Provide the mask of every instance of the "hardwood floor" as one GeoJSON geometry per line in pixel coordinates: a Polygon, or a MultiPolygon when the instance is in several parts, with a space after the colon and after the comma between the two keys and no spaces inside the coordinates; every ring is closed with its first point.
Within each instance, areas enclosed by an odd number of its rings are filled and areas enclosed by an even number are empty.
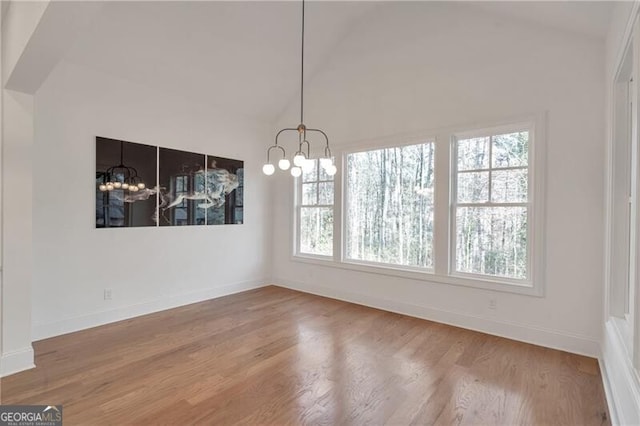
{"type": "Polygon", "coordinates": [[[275,287],[267,287],[33,343],[38,368],[1,379],[2,404],[63,404],[64,425],[255,424],[374,424],[471,424],[502,425],[531,424],[592,425],[609,424],[597,360],[391,313],[275,287]]]}

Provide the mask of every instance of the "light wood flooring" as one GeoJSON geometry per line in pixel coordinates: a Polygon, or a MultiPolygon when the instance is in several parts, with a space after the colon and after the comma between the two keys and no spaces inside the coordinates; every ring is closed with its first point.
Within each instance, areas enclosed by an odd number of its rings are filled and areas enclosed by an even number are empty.
{"type": "Polygon", "coordinates": [[[515,425],[525,424],[592,425],[609,424],[597,360],[467,330],[276,287],[267,287],[33,343],[37,368],[1,379],[2,404],[63,404],[64,425],[256,424],[361,425],[454,424],[515,425]]]}

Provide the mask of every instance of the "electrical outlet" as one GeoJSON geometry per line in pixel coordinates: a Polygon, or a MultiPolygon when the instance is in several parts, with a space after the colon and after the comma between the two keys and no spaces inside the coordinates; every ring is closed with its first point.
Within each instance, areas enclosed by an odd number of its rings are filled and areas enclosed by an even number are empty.
{"type": "Polygon", "coordinates": [[[108,288],[104,289],[104,300],[112,300],[112,289],[108,288]]]}
{"type": "Polygon", "coordinates": [[[496,308],[497,310],[497,300],[492,298],[492,299],[489,300],[489,309],[495,310],[496,308]]]}

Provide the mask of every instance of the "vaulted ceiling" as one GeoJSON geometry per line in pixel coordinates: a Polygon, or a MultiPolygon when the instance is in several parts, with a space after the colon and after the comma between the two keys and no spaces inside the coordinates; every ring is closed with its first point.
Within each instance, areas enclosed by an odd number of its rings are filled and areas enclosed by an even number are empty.
{"type": "MultiPolygon", "coordinates": [[[[174,94],[178,94],[227,109],[262,121],[273,122],[299,95],[300,37],[300,2],[107,2],[94,21],[77,40],[65,55],[67,61],[174,94]]],[[[607,32],[612,2],[553,2],[483,2],[455,3],[457,7],[477,8],[478,13],[489,13],[508,20],[518,20],[539,25],[542,32],[546,28],[574,33],[578,36],[603,39],[607,32]]],[[[403,7],[403,2],[308,2],[306,13],[306,80],[312,81],[313,75],[329,62],[332,50],[351,32],[366,24],[371,14],[385,13],[387,7],[403,7]]]]}

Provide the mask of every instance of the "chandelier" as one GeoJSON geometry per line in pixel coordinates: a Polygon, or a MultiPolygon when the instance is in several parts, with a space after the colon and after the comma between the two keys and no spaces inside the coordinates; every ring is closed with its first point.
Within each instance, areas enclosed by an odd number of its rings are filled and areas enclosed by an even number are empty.
{"type": "Polygon", "coordinates": [[[300,124],[294,128],[282,128],[276,135],[274,145],[270,146],[267,151],[267,162],[263,166],[262,170],[265,175],[272,175],[275,171],[275,166],[271,162],[270,156],[272,150],[280,151],[282,157],[278,160],[278,168],[284,171],[291,167],[290,172],[292,176],[297,177],[301,175],[303,171],[309,171],[313,169],[315,161],[310,158],[310,143],[307,138],[307,134],[319,134],[325,139],[324,156],[320,158],[320,165],[329,176],[333,176],[337,172],[337,168],[333,163],[333,159],[329,145],[329,139],[325,132],[319,129],[307,128],[304,122],[304,47],[305,2],[306,1],[302,0],[301,63],[301,69],[300,110],[300,124]],[[286,132],[298,132],[298,147],[293,157],[293,167],[287,158],[285,149],[279,142],[280,135],[286,132]]]}
{"type": "Polygon", "coordinates": [[[124,165],[123,161],[124,141],[120,141],[120,164],[109,168],[106,171],[103,178],[103,182],[98,187],[100,191],[127,190],[131,192],[136,192],[146,188],[145,184],[135,168],[124,165]]]}

